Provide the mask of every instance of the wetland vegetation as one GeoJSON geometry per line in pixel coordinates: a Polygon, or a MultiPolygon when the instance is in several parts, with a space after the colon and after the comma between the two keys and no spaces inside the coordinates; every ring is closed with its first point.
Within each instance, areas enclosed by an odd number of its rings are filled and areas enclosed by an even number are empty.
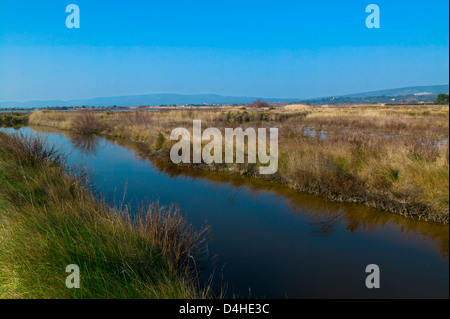
{"type": "Polygon", "coordinates": [[[198,119],[210,127],[216,127],[222,130],[229,127],[277,127],[279,131],[279,168],[276,174],[262,177],[257,174],[257,165],[248,163],[240,164],[189,164],[193,167],[259,177],[283,183],[298,191],[322,195],[329,200],[358,203],[407,216],[448,224],[449,210],[449,110],[448,105],[414,105],[388,106],[378,105],[324,106],[292,105],[276,107],[253,103],[247,106],[225,107],[160,108],[160,112],[148,112],[145,108],[132,112],[37,112],[30,115],[30,124],[57,128],[81,135],[98,134],[122,138],[137,143],[145,154],[169,161],[169,151],[175,142],[170,140],[170,131],[177,127],[192,128],[192,121],[198,119]]]}

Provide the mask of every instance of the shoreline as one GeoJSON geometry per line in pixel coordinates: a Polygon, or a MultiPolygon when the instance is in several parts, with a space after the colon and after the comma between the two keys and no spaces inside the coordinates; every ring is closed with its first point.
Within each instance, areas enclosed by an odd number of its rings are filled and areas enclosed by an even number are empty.
{"type": "MultiPolygon", "coordinates": [[[[186,164],[182,163],[176,164],[171,163],[167,149],[153,150],[145,143],[112,134],[104,133],[97,133],[96,135],[100,137],[113,139],[121,139],[137,146],[140,153],[143,157],[161,160],[168,164],[177,166],[183,168],[187,168],[199,170],[224,173],[230,175],[237,175],[249,177],[273,183],[277,183],[288,188],[298,192],[322,197],[323,199],[338,203],[360,204],[371,208],[378,209],[384,212],[395,214],[408,218],[445,225],[449,225],[449,220],[448,216],[434,218],[431,210],[425,206],[420,206],[416,203],[404,203],[375,197],[369,198],[348,197],[324,193],[319,191],[298,187],[295,182],[284,179],[280,174],[266,175],[260,175],[254,170],[251,172],[245,169],[240,169],[238,164],[207,164],[203,163],[197,164],[186,164]]],[[[72,131],[50,126],[33,124],[33,125],[55,129],[73,133],[72,131]]]]}
{"type": "Polygon", "coordinates": [[[414,113],[407,107],[399,109],[315,108],[299,105],[293,109],[251,110],[240,107],[214,110],[174,110],[162,113],[155,112],[147,113],[134,112],[126,114],[94,113],[87,112],[66,114],[59,112],[33,113],[28,124],[58,129],[80,135],[95,134],[112,138],[121,138],[137,145],[144,155],[170,162],[169,153],[174,143],[169,137],[172,128],[187,125],[192,128],[192,119],[202,119],[207,127],[220,127],[279,127],[280,133],[279,141],[280,153],[278,172],[272,175],[260,176],[257,172],[257,164],[176,164],[184,167],[242,175],[280,183],[297,191],[322,196],[325,200],[360,204],[408,217],[445,224],[449,224],[448,192],[448,143],[437,146],[421,142],[421,138],[443,137],[448,131],[448,107],[431,106],[427,111],[426,106],[414,113]],[[325,125],[329,131],[326,138],[304,136],[304,131],[297,128],[315,123],[319,134],[325,125]],[[387,130],[399,135],[402,139],[386,138],[387,130]],[[371,136],[364,135],[367,130],[371,136]],[[378,136],[374,130],[380,131],[378,136]]]}
{"type": "Polygon", "coordinates": [[[135,212],[133,222],[130,216],[130,211],[113,208],[91,193],[82,174],[74,177],[68,171],[62,156],[38,138],[26,138],[0,133],[0,207],[1,213],[0,243],[2,247],[0,254],[0,298],[7,298],[129,298],[202,299],[214,296],[209,287],[201,287],[190,260],[192,256],[202,259],[209,232],[208,227],[195,231],[184,219],[176,207],[163,207],[155,202],[135,212]],[[71,264],[79,265],[82,289],[67,289],[64,283],[68,275],[63,271],[71,264]]]}

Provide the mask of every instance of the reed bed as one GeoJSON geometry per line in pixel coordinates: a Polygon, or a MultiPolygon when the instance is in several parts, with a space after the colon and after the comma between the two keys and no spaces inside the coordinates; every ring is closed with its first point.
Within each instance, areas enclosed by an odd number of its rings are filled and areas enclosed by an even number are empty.
{"type": "MultiPolygon", "coordinates": [[[[98,112],[90,114],[97,119],[88,125],[87,131],[94,130],[100,134],[123,138],[138,143],[146,154],[169,160],[168,153],[174,142],[169,139],[171,130],[177,127],[192,129],[192,120],[202,119],[202,128],[216,127],[223,131],[227,127],[277,127],[279,131],[279,168],[276,174],[264,177],[270,180],[281,182],[297,190],[326,196],[330,200],[361,203],[406,216],[448,224],[449,210],[449,110],[448,106],[427,105],[419,106],[322,106],[288,105],[283,107],[256,108],[252,107],[196,108],[181,108],[165,109],[159,112],[149,112],[144,109],[131,112],[98,112]]],[[[73,131],[73,124],[83,113],[42,112],[30,115],[30,124],[54,127],[73,131]]],[[[192,166],[203,169],[218,170],[247,175],[258,176],[254,165],[242,164],[197,164],[192,166]]]]}

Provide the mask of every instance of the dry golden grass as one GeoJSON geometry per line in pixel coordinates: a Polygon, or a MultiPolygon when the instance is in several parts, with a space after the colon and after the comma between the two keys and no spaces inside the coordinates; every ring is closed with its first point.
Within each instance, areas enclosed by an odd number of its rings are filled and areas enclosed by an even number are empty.
{"type": "MultiPolygon", "coordinates": [[[[283,107],[263,109],[241,107],[195,108],[168,108],[155,113],[142,110],[131,112],[96,112],[101,133],[141,143],[149,154],[168,159],[168,151],[173,144],[169,138],[171,130],[177,127],[192,128],[193,119],[202,119],[202,127],[216,127],[222,130],[226,127],[279,127],[279,172],[268,178],[279,181],[299,190],[325,195],[334,200],[363,203],[407,216],[415,216],[424,219],[448,223],[449,209],[449,147],[448,143],[449,127],[449,106],[398,106],[367,105],[361,106],[322,106],[292,105],[283,107]]],[[[30,115],[30,124],[48,126],[70,130],[78,114],[74,112],[44,112],[30,115]]],[[[200,168],[228,171],[254,175],[256,171],[254,165],[196,165],[200,168]]]]}

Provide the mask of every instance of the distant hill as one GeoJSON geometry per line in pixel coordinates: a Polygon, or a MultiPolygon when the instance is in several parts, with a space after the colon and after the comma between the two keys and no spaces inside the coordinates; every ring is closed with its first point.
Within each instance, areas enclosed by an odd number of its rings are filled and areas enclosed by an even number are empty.
{"type": "Polygon", "coordinates": [[[420,86],[401,88],[385,90],[373,91],[369,92],[344,95],[344,97],[348,97],[361,98],[367,97],[390,96],[395,96],[418,95],[436,95],[442,93],[448,94],[449,90],[449,85],[434,85],[432,86],[420,86]]]}
{"type": "MultiPolygon", "coordinates": [[[[210,94],[192,95],[170,94],[149,94],[145,95],[134,95],[128,96],[106,97],[78,100],[71,100],[65,101],[61,100],[41,101],[13,102],[0,102],[0,107],[35,108],[46,107],[65,106],[69,107],[78,106],[95,106],[100,107],[123,106],[143,106],[178,105],[200,105],[204,104],[211,105],[236,104],[247,104],[259,98],[257,97],[243,97],[225,96],[210,94]]],[[[295,101],[295,99],[272,99],[270,98],[265,101],[272,102],[282,102],[295,101]]]]}
{"type": "MultiPolygon", "coordinates": [[[[212,105],[235,104],[247,104],[261,97],[247,97],[225,96],[210,94],[184,95],[182,94],[147,94],[145,95],[139,95],[108,97],[102,97],[79,100],[70,100],[66,101],[60,100],[18,102],[0,102],[0,108],[27,108],[58,107],[91,106],[101,107],[122,106],[149,106],[172,105],[212,105]]],[[[385,103],[395,101],[412,102],[423,101],[430,102],[436,99],[437,93],[449,93],[449,85],[436,85],[432,86],[420,86],[377,91],[353,94],[335,97],[328,97],[312,99],[301,99],[294,98],[290,99],[280,98],[262,98],[268,102],[290,103],[297,102],[316,104],[359,103],[385,103]]]]}
{"type": "Polygon", "coordinates": [[[417,103],[424,102],[428,103],[436,101],[437,95],[443,93],[448,95],[449,89],[449,85],[434,85],[432,86],[420,86],[383,90],[338,96],[310,99],[303,101],[303,103],[320,105],[329,104],[369,104],[386,103],[403,104],[408,103],[412,104],[417,103]]]}

